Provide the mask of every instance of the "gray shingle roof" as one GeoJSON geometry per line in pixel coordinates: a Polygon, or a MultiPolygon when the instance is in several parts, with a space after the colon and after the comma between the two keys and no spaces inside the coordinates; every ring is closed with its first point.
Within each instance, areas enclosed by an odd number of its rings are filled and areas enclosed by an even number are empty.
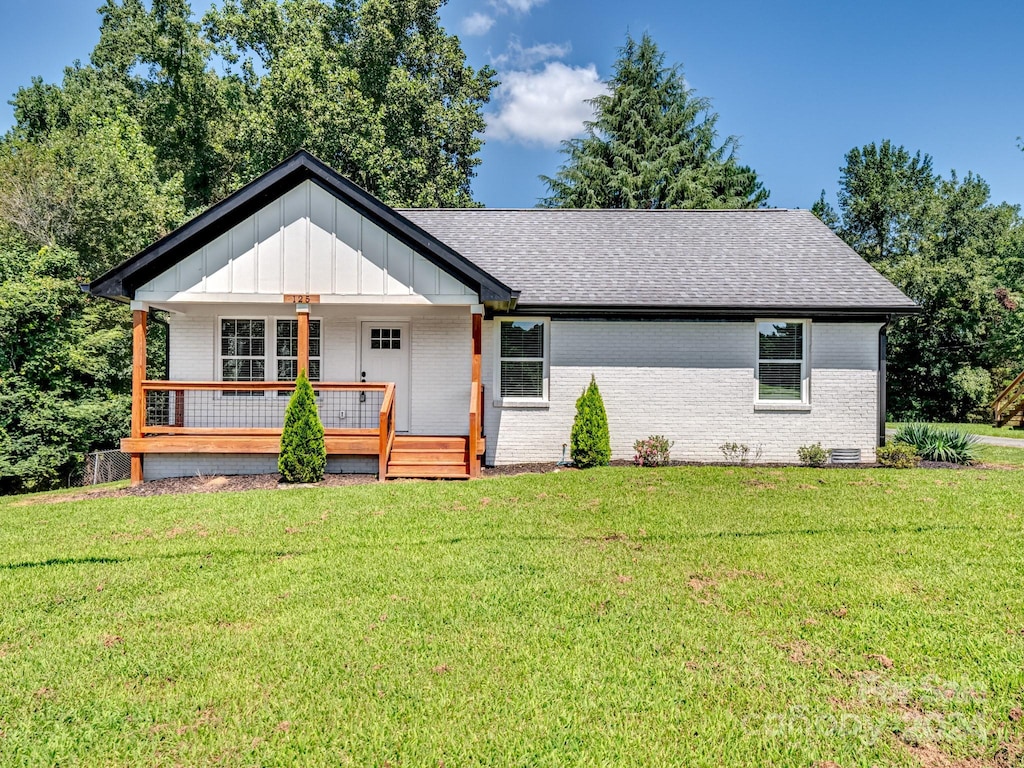
{"type": "Polygon", "coordinates": [[[911,312],[917,306],[808,211],[771,209],[731,211],[687,211],[523,209],[403,209],[400,213],[490,274],[520,292],[519,306],[657,307],[706,310],[715,308],[911,312]]]}

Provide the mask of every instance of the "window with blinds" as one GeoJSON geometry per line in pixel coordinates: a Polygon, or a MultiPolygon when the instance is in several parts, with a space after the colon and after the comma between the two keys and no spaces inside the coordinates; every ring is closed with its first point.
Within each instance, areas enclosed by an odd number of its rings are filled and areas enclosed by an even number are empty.
{"type": "Polygon", "coordinates": [[[758,337],[758,401],[793,401],[800,402],[805,399],[805,321],[766,321],[757,323],[758,337]]]}
{"type": "MultiPolygon", "coordinates": [[[[298,321],[293,319],[277,319],[276,324],[276,364],[278,381],[294,381],[298,376],[298,321]]],[[[317,319],[309,319],[309,341],[308,345],[309,367],[307,376],[310,381],[320,381],[321,329],[321,321],[317,319]]]]}
{"type": "Polygon", "coordinates": [[[545,368],[546,352],[545,321],[534,321],[510,320],[500,322],[499,350],[500,380],[500,397],[543,399],[545,395],[545,368]]]}
{"type": "MultiPolygon", "coordinates": [[[[222,319],[221,324],[221,380],[242,382],[255,381],[264,381],[266,365],[266,322],[261,319],[222,319]]],[[[224,391],[223,396],[262,396],[263,392],[243,392],[224,391]]]]}

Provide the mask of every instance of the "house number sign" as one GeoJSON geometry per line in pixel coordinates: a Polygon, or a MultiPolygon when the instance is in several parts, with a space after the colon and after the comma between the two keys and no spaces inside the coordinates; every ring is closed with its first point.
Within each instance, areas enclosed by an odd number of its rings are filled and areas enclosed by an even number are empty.
{"type": "Polygon", "coordinates": [[[303,304],[320,303],[320,294],[284,294],[284,303],[293,304],[303,304]]]}

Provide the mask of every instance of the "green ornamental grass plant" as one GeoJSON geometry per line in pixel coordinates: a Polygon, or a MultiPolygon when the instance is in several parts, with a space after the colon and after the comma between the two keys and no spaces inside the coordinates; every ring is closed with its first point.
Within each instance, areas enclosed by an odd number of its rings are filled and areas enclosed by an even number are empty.
{"type": "Polygon", "coordinates": [[[577,467],[586,468],[608,465],[611,457],[610,438],[607,417],[602,398],[595,379],[592,374],[591,382],[581,395],[576,404],[576,415],[571,433],[570,447],[572,461],[577,467]]]}
{"type": "Polygon", "coordinates": [[[323,427],[318,414],[313,390],[304,370],[299,373],[294,391],[286,409],[278,465],[279,472],[287,482],[313,483],[322,480],[326,466],[326,452],[323,427]]]}
{"type": "Polygon", "coordinates": [[[968,464],[976,460],[978,455],[978,436],[954,428],[944,428],[925,423],[909,423],[901,428],[895,438],[895,442],[911,445],[923,460],[961,464],[968,464]]]}

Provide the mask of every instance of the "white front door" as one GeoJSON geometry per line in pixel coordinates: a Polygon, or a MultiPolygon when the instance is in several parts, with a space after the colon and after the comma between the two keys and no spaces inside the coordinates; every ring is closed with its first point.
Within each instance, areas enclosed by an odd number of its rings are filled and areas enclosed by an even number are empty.
{"type": "Polygon", "coordinates": [[[396,432],[407,432],[409,428],[409,400],[410,392],[409,369],[409,322],[363,321],[362,329],[360,380],[368,382],[393,382],[396,386],[395,396],[396,418],[396,432]]]}

